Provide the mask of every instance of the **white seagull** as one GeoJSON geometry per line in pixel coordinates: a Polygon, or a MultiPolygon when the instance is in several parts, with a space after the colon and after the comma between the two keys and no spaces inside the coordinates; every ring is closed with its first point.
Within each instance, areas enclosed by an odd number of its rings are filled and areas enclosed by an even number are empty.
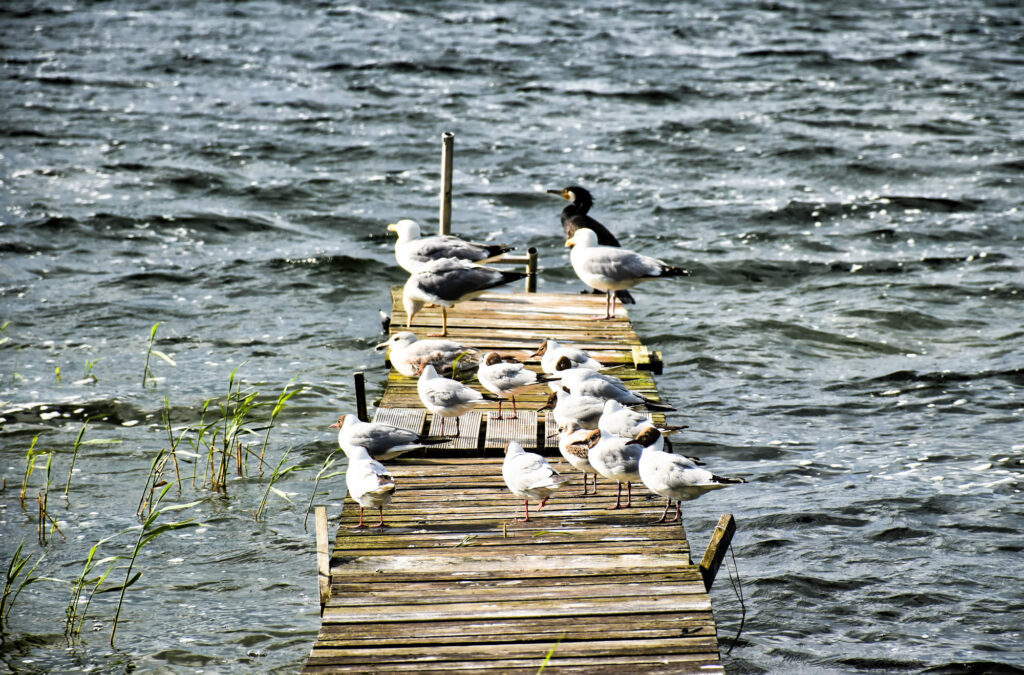
{"type": "Polygon", "coordinates": [[[567,358],[577,367],[587,368],[595,371],[604,368],[603,364],[592,358],[585,350],[561,345],[553,339],[547,339],[529,358],[540,356],[542,369],[546,374],[555,374],[558,361],[563,357],[567,358]]]}
{"type": "Polygon", "coordinates": [[[379,423],[361,422],[355,414],[346,414],[330,427],[338,429],[338,443],[347,456],[351,447],[362,447],[375,459],[384,461],[427,446],[448,442],[449,438],[422,435],[412,431],[391,425],[379,423]]]}
{"type": "Polygon", "coordinates": [[[376,351],[390,348],[389,359],[396,370],[408,377],[417,377],[425,365],[432,364],[438,372],[450,371],[457,360],[460,365],[475,365],[479,360],[479,351],[454,341],[434,339],[419,340],[413,332],[403,331],[394,334],[385,342],[375,346],[376,351]]]}
{"type": "Polygon", "coordinates": [[[493,288],[525,278],[528,274],[524,272],[506,271],[474,264],[466,261],[452,258],[443,258],[428,262],[410,276],[403,288],[403,306],[407,315],[407,328],[411,327],[412,318],[427,304],[441,305],[443,329],[440,334],[431,334],[432,338],[447,336],[447,308],[471,299],[493,288]]]}
{"type": "Polygon", "coordinates": [[[417,383],[417,390],[421,401],[425,407],[437,416],[441,416],[441,434],[444,430],[444,418],[451,417],[456,417],[456,436],[460,434],[459,423],[459,417],[486,400],[499,400],[494,395],[482,393],[457,381],[440,376],[433,366],[429,364],[424,367],[417,383]]]}
{"type": "Polygon", "coordinates": [[[359,505],[359,523],[351,529],[360,529],[366,526],[363,521],[364,507],[377,508],[380,514],[379,528],[385,527],[383,516],[383,507],[392,501],[396,485],[393,477],[381,463],[371,457],[365,448],[358,446],[351,446],[346,452],[349,461],[346,473],[346,484],[349,494],[359,505]]]}
{"type": "Polygon", "coordinates": [[[635,439],[609,435],[605,432],[600,432],[600,436],[597,441],[590,449],[588,459],[597,472],[607,479],[617,481],[618,487],[616,505],[611,509],[628,508],[631,504],[631,482],[640,481],[639,463],[644,447],[635,439]],[[621,505],[621,486],[624,481],[627,485],[627,501],[625,505],[621,505]]]}
{"type": "Polygon", "coordinates": [[[563,389],[559,389],[551,394],[545,404],[538,410],[550,410],[555,421],[558,426],[567,426],[573,423],[585,429],[597,429],[599,420],[604,408],[605,400],[589,396],[574,396],[563,389]]]}
{"type": "Polygon", "coordinates": [[[588,458],[591,443],[599,436],[599,432],[582,428],[572,422],[568,426],[559,428],[558,445],[560,453],[565,460],[572,466],[583,473],[584,481],[584,495],[588,494],[587,488],[588,486],[587,475],[594,475],[594,493],[596,495],[597,471],[591,464],[588,458]]]}
{"type": "MultiPolygon", "coordinates": [[[[598,428],[610,434],[630,438],[634,437],[638,434],[648,425],[652,423],[650,415],[636,411],[621,404],[613,399],[605,401],[605,406],[598,423],[598,428]]],[[[667,434],[684,429],[686,426],[675,426],[668,425],[657,427],[663,434],[667,434]]]]}
{"type": "Polygon", "coordinates": [[[610,319],[614,317],[614,291],[628,289],[645,280],[664,277],[688,276],[687,270],[670,265],[660,260],[618,247],[604,246],[599,245],[597,235],[589,228],[580,228],[566,242],[566,246],[573,248],[570,258],[574,271],[585,284],[597,289],[606,291],[606,313],[603,319],[610,319]]]}
{"type": "Polygon", "coordinates": [[[694,500],[709,491],[747,482],[742,478],[732,478],[722,477],[700,467],[688,458],[665,452],[661,448],[661,434],[651,425],[636,439],[644,446],[639,463],[639,471],[642,482],[653,492],[668,499],[665,510],[658,522],[671,522],[681,518],[681,501],[694,500]],[[672,519],[667,519],[668,510],[674,499],[676,503],[676,513],[672,519]]]}
{"type": "Polygon", "coordinates": [[[490,414],[493,419],[503,419],[501,409],[502,402],[506,396],[510,397],[513,407],[513,414],[510,419],[517,419],[518,415],[515,400],[515,394],[528,387],[546,382],[550,379],[526,368],[522,363],[504,361],[496,352],[487,352],[478,368],[477,375],[480,384],[489,391],[499,397],[497,413],[490,414]]]}
{"type": "Polygon", "coordinates": [[[395,245],[395,256],[399,265],[410,273],[415,273],[425,264],[433,260],[444,258],[457,258],[476,263],[483,263],[495,260],[514,248],[503,244],[490,244],[471,242],[452,235],[440,235],[421,237],[421,230],[419,225],[411,219],[402,219],[397,222],[388,225],[387,229],[399,236],[395,245]]]}
{"type": "Polygon", "coordinates": [[[552,467],[545,458],[538,454],[526,452],[518,442],[510,441],[506,447],[502,471],[504,481],[511,492],[516,495],[524,498],[525,517],[522,521],[530,521],[528,505],[530,499],[539,500],[539,508],[543,508],[550,495],[567,480],[552,467]]]}
{"type": "Polygon", "coordinates": [[[651,410],[660,411],[672,411],[676,409],[670,405],[653,400],[629,389],[621,379],[585,368],[573,368],[570,360],[564,357],[558,361],[556,375],[561,376],[561,384],[575,396],[589,396],[606,400],[611,399],[628,406],[637,406],[642,405],[651,410]]]}

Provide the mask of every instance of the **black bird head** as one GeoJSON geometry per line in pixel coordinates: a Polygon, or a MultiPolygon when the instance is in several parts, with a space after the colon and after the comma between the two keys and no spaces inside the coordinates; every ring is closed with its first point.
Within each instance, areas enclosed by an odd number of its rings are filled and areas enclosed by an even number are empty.
{"type": "Polygon", "coordinates": [[[568,186],[563,188],[547,190],[548,194],[549,193],[558,195],[571,202],[575,205],[580,213],[586,213],[593,204],[593,199],[590,193],[585,189],[579,186],[568,186]]]}

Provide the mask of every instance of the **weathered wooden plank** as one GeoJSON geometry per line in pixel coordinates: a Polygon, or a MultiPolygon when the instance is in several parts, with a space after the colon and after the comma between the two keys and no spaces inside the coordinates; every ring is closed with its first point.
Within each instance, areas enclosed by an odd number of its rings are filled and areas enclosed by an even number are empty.
{"type": "Polygon", "coordinates": [[[400,408],[394,407],[378,407],[375,411],[373,422],[387,424],[412,431],[416,433],[422,433],[426,414],[426,410],[421,407],[400,408]]]}
{"type": "MultiPolygon", "coordinates": [[[[620,675],[627,672],[649,675],[701,673],[725,673],[717,658],[711,659],[707,654],[673,654],[665,655],[614,657],[595,657],[553,658],[544,669],[546,673],[557,675],[576,673],[583,675],[620,675]]],[[[390,672],[414,672],[424,675],[436,673],[467,672],[491,672],[514,675],[535,675],[545,659],[546,653],[536,657],[525,659],[497,659],[485,661],[468,661],[450,660],[433,663],[418,662],[382,664],[364,663],[344,665],[339,664],[321,663],[313,656],[303,673],[390,672]]]]}
{"type": "Polygon", "coordinates": [[[481,412],[471,411],[457,418],[445,418],[439,415],[431,415],[429,435],[450,435],[453,440],[431,447],[439,450],[444,449],[477,449],[480,444],[480,429],[482,421],[481,412]],[[455,436],[456,426],[457,419],[459,434],[455,436]]]}
{"type": "Polygon", "coordinates": [[[699,567],[705,584],[706,590],[710,590],[722,562],[723,561],[736,529],[735,520],[732,514],[724,514],[721,518],[714,531],[699,567]]]}
{"type": "Polygon", "coordinates": [[[511,441],[515,441],[521,444],[526,449],[535,449],[538,441],[537,424],[537,412],[532,410],[519,410],[517,418],[511,418],[508,411],[511,405],[505,405],[502,419],[497,419],[488,413],[486,417],[486,427],[484,447],[488,449],[502,449],[511,441]]]}

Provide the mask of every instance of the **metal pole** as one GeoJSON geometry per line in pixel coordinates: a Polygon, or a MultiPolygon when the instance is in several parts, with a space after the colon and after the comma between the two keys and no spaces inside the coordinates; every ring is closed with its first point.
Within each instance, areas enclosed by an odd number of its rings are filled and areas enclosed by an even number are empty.
{"type": "Polygon", "coordinates": [[[536,293],[537,280],[536,279],[538,263],[538,250],[534,247],[529,247],[528,252],[527,266],[526,291],[528,293],[536,293]]]}
{"type": "Polygon", "coordinates": [[[354,372],[354,378],[357,412],[357,417],[360,421],[369,422],[368,418],[365,388],[365,377],[362,371],[354,372]]]}
{"type": "Polygon", "coordinates": [[[442,150],[441,173],[439,224],[439,235],[445,235],[450,234],[451,224],[451,207],[454,133],[445,131],[442,135],[442,150]]]}

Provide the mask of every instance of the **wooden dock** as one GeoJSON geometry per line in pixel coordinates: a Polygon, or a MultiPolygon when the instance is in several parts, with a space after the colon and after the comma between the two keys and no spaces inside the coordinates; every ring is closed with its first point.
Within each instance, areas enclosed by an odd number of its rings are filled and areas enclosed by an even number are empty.
{"type": "MultiPolygon", "coordinates": [[[[396,672],[583,673],[723,673],[708,589],[732,535],[732,516],[724,516],[701,565],[693,564],[684,530],[678,525],[654,524],[665,503],[637,483],[631,509],[613,510],[615,487],[602,480],[599,496],[583,496],[581,478],[556,491],[544,509],[531,508],[531,522],[520,523],[522,502],[508,491],[501,478],[502,449],[510,438],[548,455],[557,454],[554,432],[539,409],[550,390],[542,387],[518,398],[520,420],[489,420],[490,405],[462,417],[460,438],[419,455],[387,462],[398,484],[393,504],[384,511],[389,528],[352,531],[359,508],[347,499],[331,553],[327,552],[327,514],[318,511],[323,624],[304,673],[396,672]]],[[[644,348],[621,305],[616,321],[591,321],[604,311],[604,296],[493,292],[448,312],[450,339],[525,359],[546,337],[584,348],[602,362],[620,366],[614,373],[649,398],[659,397],[652,374],[660,371],[660,356],[644,348]]],[[[433,424],[417,399],[415,381],[392,370],[374,419],[424,431],[433,424]]],[[[418,314],[411,330],[421,337],[440,328],[440,312],[435,308],[418,314]]],[[[394,302],[392,332],[406,330],[401,302],[394,302]]],[[[580,476],[559,458],[551,462],[564,473],[580,476]]]]}

